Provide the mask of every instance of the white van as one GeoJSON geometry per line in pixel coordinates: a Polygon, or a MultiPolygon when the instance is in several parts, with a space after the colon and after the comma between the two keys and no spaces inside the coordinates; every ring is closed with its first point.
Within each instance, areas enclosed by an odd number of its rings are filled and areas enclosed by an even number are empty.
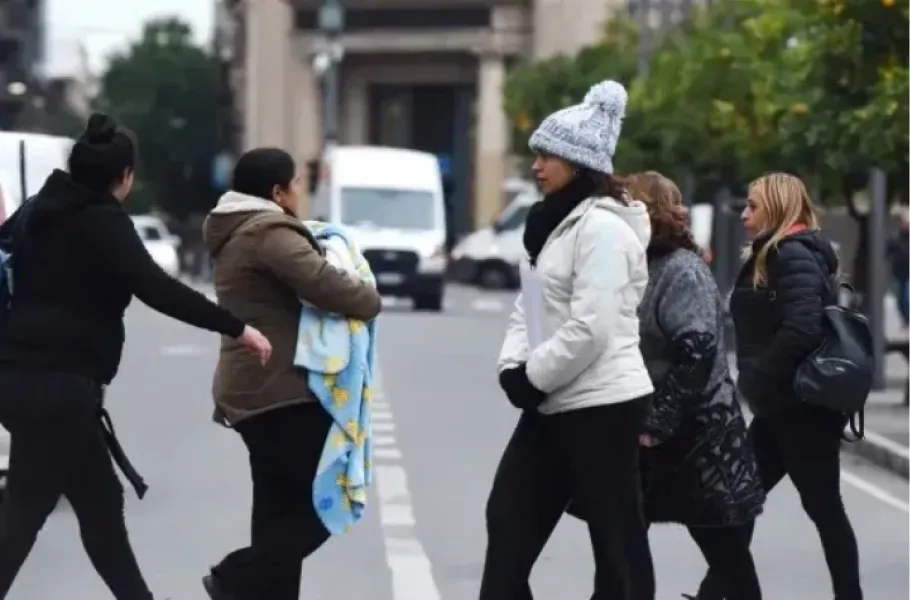
{"type": "Polygon", "coordinates": [[[496,218],[492,225],[475,231],[460,241],[453,250],[452,255],[454,276],[458,279],[491,289],[515,288],[518,283],[518,266],[521,260],[526,254],[523,244],[524,223],[531,208],[541,198],[538,192],[533,188],[516,195],[496,218]]]}
{"type": "Polygon", "coordinates": [[[351,232],[375,274],[380,294],[413,299],[415,309],[439,311],[443,307],[444,277],[448,260],[445,246],[447,227],[441,172],[437,158],[431,154],[419,151],[382,147],[356,146],[337,146],[327,152],[321,177],[310,211],[312,218],[342,225],[351,232]]]}
{"type": "Polygon", "coordinates": [[[8,183],[11,189],[5,191],[12,197],[6,201],[17,208],[22,203],[20,184],[20,140],[25,142],[26,169],[25,173],[26,193],[30,196],[38,192],[54,169],[66,170],[68,157],[74,140],[66,137],[33,133],[0,131],[0,170],[6,175],[6,179],[14,179],[8,183]]]}

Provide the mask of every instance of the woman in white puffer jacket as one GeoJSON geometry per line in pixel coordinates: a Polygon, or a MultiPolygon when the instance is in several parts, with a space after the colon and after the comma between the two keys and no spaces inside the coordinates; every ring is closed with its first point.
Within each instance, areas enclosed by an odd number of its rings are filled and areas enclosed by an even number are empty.
{"type": "Polygon", "coordinates": [[[650,221],[645,205],[632,200],[612,174],[612,160],[625,110],[626,91],[619,83],[605,82],[593,87],[582,104],[563,109],[545,119],[531,137],[530,145],[537,155],[533,170],[545,197],[529,214],[523,239],[530,259],[521,266],[522,290],[511,316],[499,360],[500,383],[508,398],[522,413],[499,466],[487,506],[488,546],[479,600],[531,600],[528,578],[535,562],[569,502],[588,523],[597,572],[597,591],[592,600],[654,600],[654,577],[641,503],[638,462],[639,440],[653,387],[639,349],[638,310],[648,279],[646,252],[650,236],[650,221]]]}

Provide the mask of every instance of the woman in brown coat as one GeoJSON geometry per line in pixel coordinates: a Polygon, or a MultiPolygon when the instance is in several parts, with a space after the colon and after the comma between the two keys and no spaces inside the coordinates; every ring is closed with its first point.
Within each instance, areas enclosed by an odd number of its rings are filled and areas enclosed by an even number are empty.
{"type": "Polygon", "coordinates": [[[248,448],[253,485],[251,546],[233,551],[204,578],[204,584],[212,600],[297,600],[299,594],[302,561],[330,537],[313,508],[312,483],[332,420],[308,389],[306,372],[293,364],[302,301],[321,309],[362,320],[372,320],[380,313],[380,297],[373,287],[330,265],[314,237],[295,214],[300,184],[293,158],[280,149],[255,149],[241,156],[234,170],[232,189],[223,195],[204,223],[205,240],[214,262],[214,283],[219,303],[261,330],[273,343],[272,359],[264,366],[249,357],[235,341],[224,339],[213,383],[216,421],[237,430],[248,448]]]}

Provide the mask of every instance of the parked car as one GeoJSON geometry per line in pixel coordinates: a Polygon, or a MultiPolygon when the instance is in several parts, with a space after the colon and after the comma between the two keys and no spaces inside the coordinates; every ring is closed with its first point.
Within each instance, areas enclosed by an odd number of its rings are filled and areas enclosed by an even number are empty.
{"type": "Polygon", "coordinates": [[[518,285],[518,264],[525,254],[522,237],[524,230],[524,225],[529,209],[541,198],[535,189],[529,189],[517,195],[502,211],[491,226],[473,232],[456,245],[452,252],[453,266],[451,276],[457,280],[490,289],[512,289],[518,285]]]}
{"type": "Polygon", "coordinates": [[[132,216],[134,225],[149,253],[159,266],[174,278],[180,274],[180,264],[178,252],[180,241],[178,237],[170,233],[167,227],[160,218],[150,215],[132,216]]]}

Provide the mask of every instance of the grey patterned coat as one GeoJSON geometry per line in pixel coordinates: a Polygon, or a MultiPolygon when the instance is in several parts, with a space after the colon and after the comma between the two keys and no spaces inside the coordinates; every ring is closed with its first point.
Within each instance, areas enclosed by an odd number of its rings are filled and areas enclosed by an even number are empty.
{"type": "Polygon", "coordinates": [[[702,259],[689,250],[678,249],[671,252],[649,257],[649,283],[639,309],[642,354],[656,390],[646,430],[659,442],[654,448],[642,448],[642,472],[646,515],[650,522],[676,522],[693,526],[717,526],[742,523],[754,519],[762,510],[764,497],[751,448],[746,439],[746,425],[729,371],[723,340],[722,302],[712,274],[702,259]]]}

